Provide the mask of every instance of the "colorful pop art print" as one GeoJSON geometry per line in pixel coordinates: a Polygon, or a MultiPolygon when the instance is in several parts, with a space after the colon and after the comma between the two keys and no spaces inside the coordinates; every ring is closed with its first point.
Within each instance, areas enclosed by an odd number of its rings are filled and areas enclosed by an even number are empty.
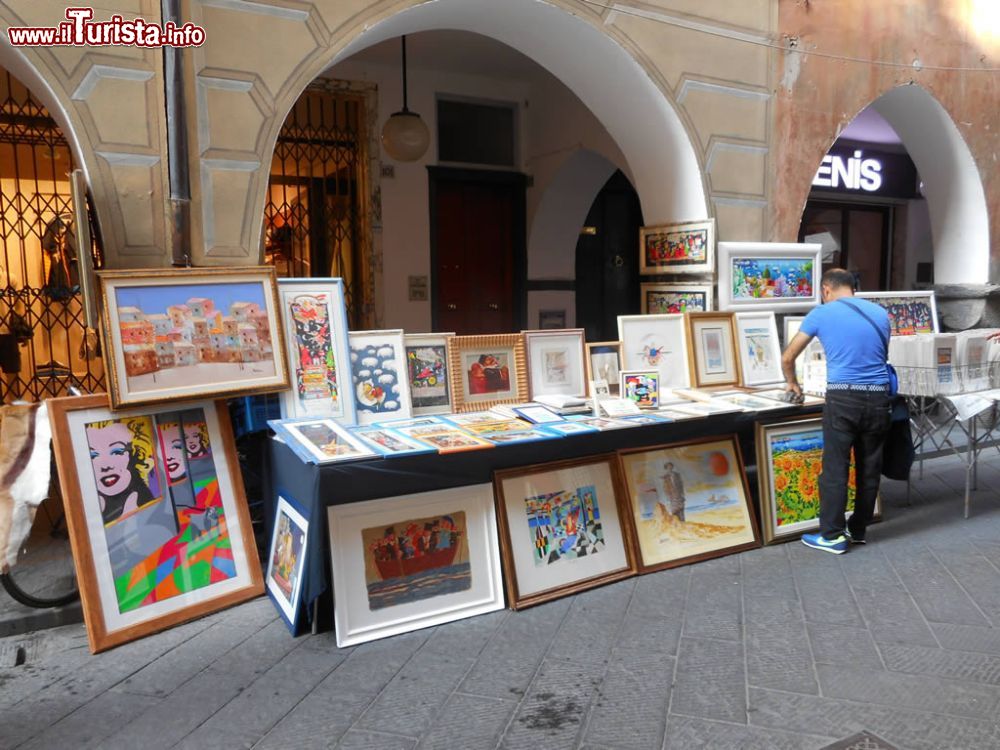
{"type": "Polygon", "coordinates": [[[687,313],[686,318],[688,339],[691,352],[691,382],[696,387],[737,385],[740,381],[740,364],[737,352],[736,331],[733,313],[715,312],[705,313],[687,313]]]}
{"type": "Polygon", "coordinates": [[[715,249],[715,226],[714,219],[702,221],[644,227],[640,228],[640,274],[645,275],[665,273],[710,273],[714,271],[715,249]]]}
{"type": "Polygon", "coordinates": [[[448,339],[449,370],[454,412],[462,412],[486,409],[498,404],[514,404],[528,401],[528,380],[524,339],[519,333],[475,336],[455,336],[448,339]]]}
{"type": "Polygon", "coordinates": [[[712,284],[675,284],[647,282],[640,284],[641,304],[641,314],[671,314],[700,311],[710,311],[714,308],[713,288],[712,284]]]}
{"type": "Polygon", "coordinates": [[[337,278],[321,279],[278,279],[278,294],[283,318],[288,360],[292,387],[281,394],[281,413],[284,418],[307,417],[329,417],[343,424],[353,424],[355,420],[355,405],[348,376],[349,370],[348,329],[342,279],[337,278]]]}
{"type": "Polygon", "coordinates": [[[660,375],[660,389],[666,389],[686,387],[690,385],[689,342],[686,331],[685,316],[680,314],[652,315],[618,316],[618,327],[623,353],[623,368],[634,370],[657,369],[660,375]]]}
{"type": "Polygon", "coordinates": [[[888,291],[884,292],[857,292],[855,296],[868,300],[884,308],[889,316],[892,336],[904,336],[922,333],[939,333],[935,293],[931,291],[888,291]]]}
{"type": "Polygon", "coordinates": [[[277,504],[265,578],[267,592],[294,636],[298,624],[308,532],[308,522],[303,510],[279,494],[277,504]]]}
{"type": "Polygon", "coordinates": [[[659,372],[653,368],[649,370],[623,370],[620,374],[620,390],[622,399],[630,401],[641,409],[655,409],[659,407],[660,401],[659,372]]]}
{"type": "Polygon", "coordinates": [[[373,425],[373,426],[352,429],[352,434],[359,438],[375,451],[388,458],[436,452],[436,449],[393,429],[373,425]]]}
{"type": "Polygon", "coordinates": [[[451,399],[448,369],[447,341],[455,333],[405,334],[404,341],[413,415],[419,415],[447,413],[451,411],[451,399]]]}
{"type": "Polygon", "coordinates": [[[737,312],[735,319],[737,342],[739,351],[743,385],[753,387],[767,385],[784,381],[781,365],[781,353],[774,311],[737,312]]]}
{"type": "Polygon", "coordinates": [[[403,334],[402,330],[349,332],[349,340],[352,381],[358,424],[366,425],[385,420],[410,418],[412,414],[410,391],[403,334]]]}
{"type": "Polygon", "coordinates": [[[509,604],[516,610],[635,575],[636,563],[627,526],[627,510],[618,462],[613,454],[576,459],[495,472],[494,479],[501,548],[505,568],[509,604]]]}
{"type": "Polygon", "coordinates": [[[339,648],[502,609],[504,603],[492,486],[485,484],[330,506],[328,513],[336,637],[339,648]]]}
{"type": "MultiPolygon", "coordinates": [[[[589,342],[585,346],[586,375],[588,382],[603,381],[607,383],[609,387],[614,389],[612,395],[618,396],[619,376],[623,361],[622,345],[621,341],[589,342]]],[[[595,394],[591,388],[588,395],[592,398],[595,394]]]]}
{"type": "Polygon", "coordinates": [[[814,243],[776,243],[720,242],[718,246],[719,264],[718,287],[720,310],[761,310],[799,311],[809,309],[820,301],[821,245],[814,243]]]}
{"type": "Polygon", "coordinates": [[[268,267],[245,268],[125,270],[99,272],[103,295],[104,353],[113,408],[223,395],[240,395],[285,389],[290,385],[274,268],[268,267]]]}
{"type": "Polygon", "coordinates": [[[633,529],[640,558],[640,572],[647,572],[702,560],[757,547],[760,543],[737,441],[735,435],[619,452],[627,488],[633,529]]]}
{"type": "Polygon", "coordinates": [[[299,458],[308,463],[322,464],[376,457],[379,454],[367,446],[364,442],[330,418],[302,418],[287,420],[269,420],[268,424],[299,458]]]}
{"type": "Polygon", "coordinates": [[[262,594],[264,587],[243,489],[227,407],[224,402],[189,402],[181,406],[143,407],[111,412],[106,394],[48,400],[53,432],[53,443],[63,496],[75,500],[65,506],[90,647],[96,653],[262,594]]]}
{"type": "Polygon", "coordinates": [[[532,399],[540,395],[561,395],[587,397],[587,381],[585,371],[585,333],[583,328],[574,329],[523,331],[528,366],[529,394],[532,399]]]}
{"type": "MultiPolygon", "coordinates": [[[[756,426],[757,464],[762,530],[766,544],[797,538],[803,533],[811,532],[819,529],[819,479],[822,469],[823,437],[822,417],[767,423],[758,422],[756,426]]],[[[852,460],[849,472],[847,518],[852,513],[855,494],[855,468],[852,460]]],[[[877,497],[875,517],[881,517],[881,499],[877,497]]]]}

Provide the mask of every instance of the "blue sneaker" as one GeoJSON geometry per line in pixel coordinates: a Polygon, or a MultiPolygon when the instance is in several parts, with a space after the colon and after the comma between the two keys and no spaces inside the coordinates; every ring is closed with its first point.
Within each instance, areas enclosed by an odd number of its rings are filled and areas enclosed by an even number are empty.
{"type": "Polygon", "coordinates": [[[809,547],[837,554],[842,554],[846,552],[848,547],[848,540],[846,536],[841,535],[834,539],[830,540],[826,539],[819,533],[806,533],[801,538],[802,543],[809,547]]]}
{"type": "Polygon", "coordinates": [[[857,537],[853,535],[849,529],[845,529],[844,534],[850,544],[855,545],[863,545],[867,543],[864,537],[857,537]]]}

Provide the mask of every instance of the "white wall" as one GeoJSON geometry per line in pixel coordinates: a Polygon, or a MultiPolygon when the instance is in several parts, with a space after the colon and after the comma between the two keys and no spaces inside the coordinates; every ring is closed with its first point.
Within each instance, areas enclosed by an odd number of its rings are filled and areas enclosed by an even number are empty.
{"type": "Polygon", "coordinates": [[[906,245],[905,276],[904,289],[915,289],[917,263],[934,262],[934,246],[930,216],[926,200],[922,199],[908,200],[906,215],[906,245]]]}

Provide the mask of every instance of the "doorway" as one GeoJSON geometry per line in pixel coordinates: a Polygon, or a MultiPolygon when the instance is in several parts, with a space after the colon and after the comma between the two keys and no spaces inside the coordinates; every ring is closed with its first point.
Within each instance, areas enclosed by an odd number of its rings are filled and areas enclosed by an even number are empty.
{"type": "Polygon", "coordinates": [[[640,310],[637,246],[640,228],[643,224],[641,208],[637,192],[619,169],[607,181],[593,202],[576,245],[576,325],[585,329],[587,341],[618,340],[617,319],[618,315],[635,314],[640,310]]]}
{"type": "Polygon", "coordinates": [[[809,200],[804,211],[799,233],[799,242],[808,241],[807,236],[830,234],[823,252],[823,272],[832,267],[841,267],[853,272],[857,280],[859,289],[870,291],[887,289],[890,270],[893,211],[891,205],[850,203],[846,202],[809,200]]]}
{"type": "Polygon", "coordinates": [[[523,174],[499,171],[428,167],[429,181],[432,328],[436,331],[454,332],[461,335],[519,332],[524,326],[526,291],[525,178],[523,174]]]}

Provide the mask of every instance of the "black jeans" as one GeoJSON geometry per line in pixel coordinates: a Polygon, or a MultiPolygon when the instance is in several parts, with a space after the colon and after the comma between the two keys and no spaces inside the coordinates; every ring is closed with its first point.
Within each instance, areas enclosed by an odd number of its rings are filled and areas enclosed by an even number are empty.
{"type": "Polygon", "coordinates": [[[888,393],[829,390],[826,395],[823,417],[823,435],[824,443],[821,474],[819,480],[820,504],[820,531],[825,538],[832,539],[842,534],[845,528],[845,517],[848,495],[848,482],[851,452],[854,448],[856,479],[856,494],[853,514],[847,526],[855,538],[862,539],[873,514],[881,476],[883,445],[891,423],[891,408],[888,393]]]}

